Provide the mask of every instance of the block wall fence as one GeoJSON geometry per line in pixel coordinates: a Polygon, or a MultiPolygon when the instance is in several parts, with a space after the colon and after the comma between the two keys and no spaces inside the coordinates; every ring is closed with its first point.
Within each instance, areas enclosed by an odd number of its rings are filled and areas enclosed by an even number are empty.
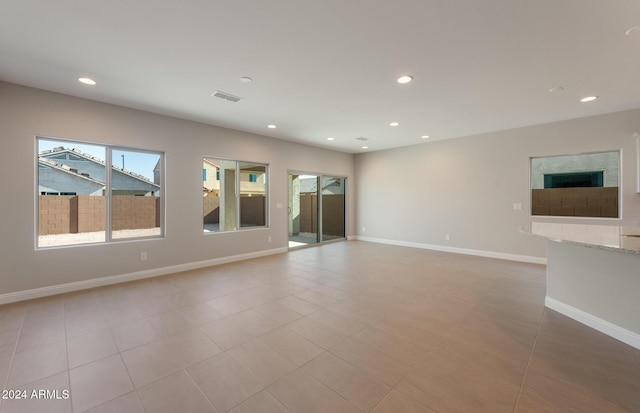
{"type": "MultiPolygon", "coordinates": [[[[106,211],[105,197],[101,196],[80,195],[76,196],[46,196],[39,196],[39,211],[38,234],[45,235],[102,231],[106,229],[105,221],[106,211]]],[[[156,228],[160,226],[160,198],[156,197],[118,196],[113,197],[112,230],[156,228]]]]}

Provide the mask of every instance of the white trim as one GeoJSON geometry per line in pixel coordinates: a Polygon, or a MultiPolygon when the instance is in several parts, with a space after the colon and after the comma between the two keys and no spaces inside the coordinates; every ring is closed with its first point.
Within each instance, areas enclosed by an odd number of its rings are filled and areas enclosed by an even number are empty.
{"type": "Polygon", "coordinates": [[[438,245],[417,243],[384,239],[356,236],[355,239],[363,241],[401,246],[453,253],[477,256],[500,259],[514,261],[546,265],[547,261],[546,258],[512,254],[489,251],[452,247],[438,245]]]}
{"type": "Polygon", "coordinates": [[[130,273],[74,282],[9,293],[4,294],[0,294],[0,305],[37,298],[98,287],[159,276],[206,267],[255,258],[287,252],[287,248],[283,247],[255,252],[183,264],[146,270],[130,273]]]}
{"type": "Polygon", "coordinates": [[[640,334],[634,332],[597,317],[557,300],[547,296],[545,299],[545,306],[566,316],[581,323],[605,334],[640,350],[640,334]]]}

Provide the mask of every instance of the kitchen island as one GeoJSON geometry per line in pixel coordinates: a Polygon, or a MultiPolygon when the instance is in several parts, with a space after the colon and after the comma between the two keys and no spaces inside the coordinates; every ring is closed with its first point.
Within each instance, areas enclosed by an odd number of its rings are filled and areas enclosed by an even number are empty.
{"type": "Polygon", "coordinates": [[[640,227],[546,223],[535,222],[521,229],[522,232],[547,239],[547,287],[545,306],[626,343],[640,350],[640,227]]]}

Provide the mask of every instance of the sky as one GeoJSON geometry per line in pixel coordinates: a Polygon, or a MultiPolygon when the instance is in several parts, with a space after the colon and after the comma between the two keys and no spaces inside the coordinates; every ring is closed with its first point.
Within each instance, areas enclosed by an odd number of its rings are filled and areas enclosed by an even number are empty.
{"type": "MultiPolygon", "coordinates": [[[[154,176],[153,170],[159,158],[157,154],[132,151],[133,150],[123,151],[114,149],[112,153],[112,163],[117,167],[122,168],[124,163],[124,168],[139,174],[147,178],[152,181],[154,176]]],[[[101,160],[105,160],[106,156],[106,150],[104,146],[81,144],[75,142],[65,141],[61,141],[38,139],[38,149],[39,153],[45,150],[62,146],[68,149],[76,148],[85,153],[87,153],[101,160]]]]}

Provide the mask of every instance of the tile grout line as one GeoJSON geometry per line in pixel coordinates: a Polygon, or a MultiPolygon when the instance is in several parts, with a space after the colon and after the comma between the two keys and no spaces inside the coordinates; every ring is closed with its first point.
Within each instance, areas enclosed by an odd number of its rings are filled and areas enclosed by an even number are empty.
{"type": "MultiPolygon", "coordinates": [[[[18,345],[22,331],[24,326],[24,322],[26,317],[26,313],[28,306],[25,306],[20,325],[18,331],[16,340],[11,357],[11,359],[5,380],[4,379],[2,390],[7,389],[8,382],[14,366],[15,357],[18,345]]],[[[5,403],[4,400],[0,399],[0,410],[5,403]]]]}
{"type": "Polygon", "coordinates": [[[533,355],[539,334],[540,329],[545,310],[544,308],[540,315],[536,331],[536,335],[532,344],[530,353],[528,361],[522,378],[520,387],[513,409],[513,413],[515,413],[518,407],[519,402],[524,388],[524,386],[533,355]]]}
{"type": "MultiPolygon", "coordinates": [[[[391,392],[396,389],[399,383],[406,378],[417,365],[423,361],[432,353],[433,349],[437,347],[461,321],[466,315],[472,311],[470,308],[465,314],[460,316],[445,333],[440,336],[423,356],[416,361],[407,372],[403,376],[371,410],[372,411],[385,399],[386,399],[391,392]]],[[[400,390],[396,390],[400,393],[436,412],[436,409],[419,401],[408,395],[404,393],[400,390]]]]}

